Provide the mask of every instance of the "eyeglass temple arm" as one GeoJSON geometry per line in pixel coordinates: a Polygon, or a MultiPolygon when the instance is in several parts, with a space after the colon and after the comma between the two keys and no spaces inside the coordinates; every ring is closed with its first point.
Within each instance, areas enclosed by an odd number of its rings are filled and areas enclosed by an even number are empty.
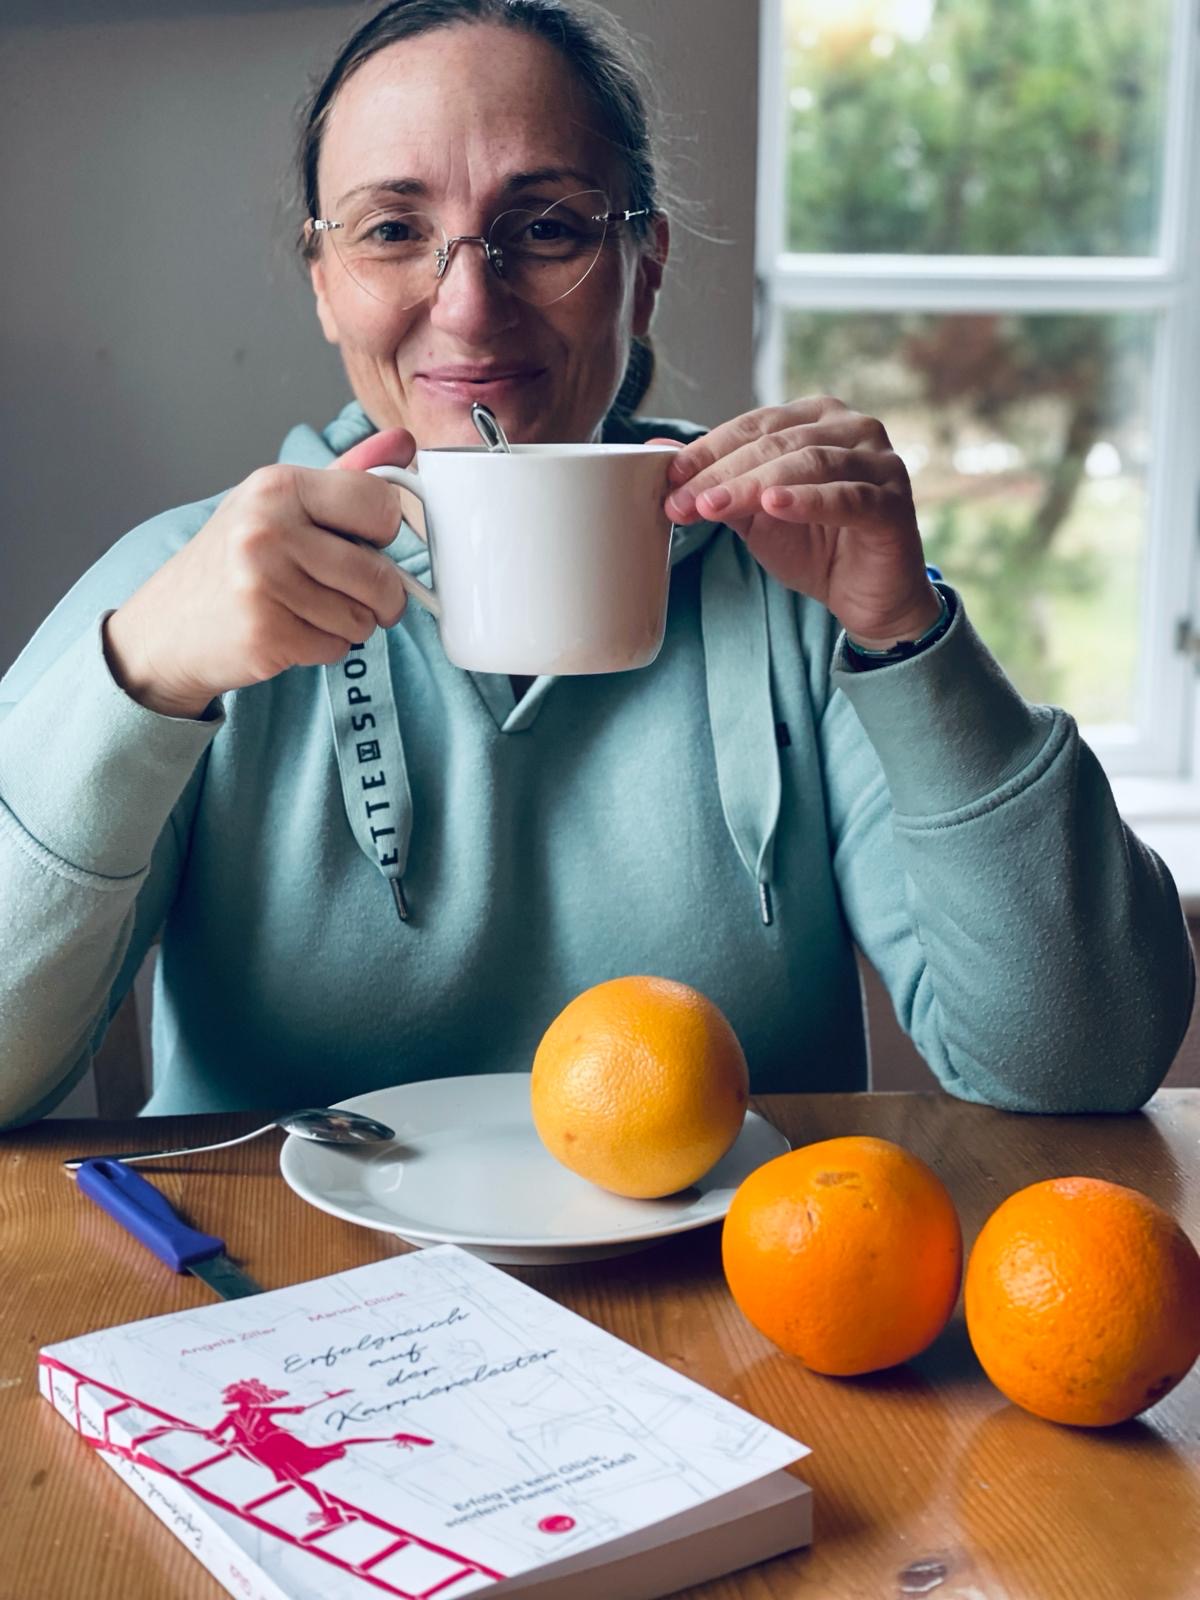
{"type": "Polygon", "coordinates": [[[590,220],[594,222],[616,223],[651,215],[649,208],[642,209],[617,211],[593,215],[590,220]]]}
{"type": "MultiPolygon", "coordinates": [[[[649,208],[617,211],[593,215],[590,220],[597,222],[614,223],[632,220],[651,214],[649,208]]],[[[309,223],[313,231],[328,231],[343,228],[344,224],[336,220],[317,218],[310,218],[309,223]]],[[[476,236],[470,236],[473,240],[476,236]]],[[[459,236],[465,238],[469,236],[459,236]]]]}

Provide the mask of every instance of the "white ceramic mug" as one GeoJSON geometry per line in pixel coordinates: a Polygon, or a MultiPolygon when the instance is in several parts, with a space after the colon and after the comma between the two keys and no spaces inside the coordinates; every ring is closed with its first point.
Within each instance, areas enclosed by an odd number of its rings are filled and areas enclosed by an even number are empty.
{"type": "Polygon", "coordinates": [[[383,465],[369,470],[413,492],[424,504],[433,590],[400,569],[407,590],[438,618],[445,655],[456,665],[471,670],[524,675],[602,673],[643,667],[653,661],[662,645],[668,590],[671,525],[663,510],[672,446],[611,444],[517,445],[509,455],[476,447],[421,449],[416,456],[417,472],[383,465]]]}

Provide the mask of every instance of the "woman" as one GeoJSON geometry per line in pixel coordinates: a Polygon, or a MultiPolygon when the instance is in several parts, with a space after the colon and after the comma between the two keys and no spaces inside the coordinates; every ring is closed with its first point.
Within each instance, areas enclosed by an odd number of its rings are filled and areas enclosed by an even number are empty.
{"type": "Polygon", "coordinates": [[[222,497],[167,513],[122,539],[61,604],[8,676],[0,738],[0,844],[7,895],[0,1120],[15,1124],[43,1114],[81,1073],[152,940],[159,934],[153,1112],[326,1102],[406,1079],[528,1067],[541,1031],[579,989],[620,973],[651,972],[691,982],[721,1004],[745,1045],[755,1088],[856,1088],[867,1079],[854,939],[884,977],[904,1024],[946,1088],[966,1098],[1027,1110],[1129,1109],[1144,1101],[1164,1075],[1191,1011],[1191,948],[1167,871],[1121,824],[1101,771],[1064,712],[1025,705],[982,646],[953,591],[929,584],[907,478],[881,424],[822,396],[733,418],[709,432],[634,417],[647,380],[645,341],[669,250],[643,108],[620,48],[574,7],[550,0],[416,0],[389,6],[353,37],[312,102],[304,133],[305,247],[322,331],[340,350],[355,399],[323,433],[294,429],[279,459],[222,497]],[[428,616],[406,606],[397,564],[421,574],[425,547],[401,521],[400,492],[362,469],[410,460],[416,444],[475,443],[468,407],[480,398],[516,441],[679,438],[667,509],[678,524],[666,642],[654,666],[636,673],[525,682],[450,667],[428,616]],[[404,923],[347,818],[326,690],[360,644],[382,663],[371,708],[408,771],[393,813],[404,923]],[[499,246],[583,193],[603,218],[590,271],[549,302],[504,275],[499,246]],[[362,241],[423,251],[428,275],[385,290],[365,268],[362,241]]]}
{"type": "Polygon", "coordinates": [[[218,1443],[228,1435],[231,1450],[269,1469],[278,1481],[292,1484],[315,1500],[318,1508],[308,1520],[328,1527],[350,1520],[342,1509],[346,1503],[331,1496],[312,1480],[312,1474],[332,1461],[343,1459],[349,1446],[373,1443],[393,1443],[410,1450],[414,1445],[431,1446],[434,1440],[421,1435],[400,1432],[390,1435],[343,1439],[313,1446],[275,1421],[277,1416],[298,1415],[346,1391],[331,1392],[318,1401],[302,1405],[279,1406],[273,1402],[285,1398],[288,1392],[271,1389],[257,1377],[234,1382],[224,1389],[222,1399],[230,1409],[220,1424],[207,1433],[209,1438],[218,1443]]]}

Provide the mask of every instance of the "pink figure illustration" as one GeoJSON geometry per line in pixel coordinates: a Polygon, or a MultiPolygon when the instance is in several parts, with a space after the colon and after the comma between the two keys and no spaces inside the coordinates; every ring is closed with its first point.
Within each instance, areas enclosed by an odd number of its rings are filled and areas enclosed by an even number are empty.
{"type": "MultiPolygon", "coordinates": [[[[272,1403],[286,1397],[287,1391],[271,1390],[258,1378],[249,1378],[229,1384],[222,1393],[223,1402],[232,1409],[213,1430],[188,1426],[186,1430],[198,1433],[220,1444],[228,1432],[228,1448],[268,1469],[279,1482],[288,1482],[314,1499],[319,1508],[308,1520],[330,1528],[348,1520],[321,1488],[310,1480],[310,1475],[329,1462],[344,1458],[348,1446],[373,1443],[393,1443],[410,1450],[414,1445],[432,1446],[433,1439],[404,1432],[383,1436],[359,1437],[313,1446],[273,1421],[276,1416],[298,1414],[351,1391],[331,1391],[307,1405],[278,1406],[272,1403]]],[[[143,1436],[144,1442],[167,1430],[156,1428],[143,1436]]]]}
{"type": "Polygon", "coordinates": [[[228,1512],[275,1539],[289,1544],[399,1600],[430,1600],[468,1575],[499,1582],[505,1574],[473,1558],[319,1488],[308,1476],[327,1462],[341,1457],[350,1445],[374,1442],[429,1446],[435,1441],[408,1433],[342,1440],[321,1446],[310,1445],[273,1421],[276,1415],[298,1414],[353,1391],[330,1391],[309,1405],[278,1406],[288,1392],[272,1390],[259,1379],[239,1380],[222,1391],[229,1413],[212,1429],[193,1423],[42,1353],[38,1364],[51,1379],[54,1402],[88,1444],[100,1452],[160,1474],[186,1488],[188,1494],[228,1512]],[[206,1475],[231,1453],[265,1466],[277,1486],[240,1502],[230,1498],[221,1482],[206,1475]],[[431,1572],[427,1583],[418,1590],[396,1581],[387,1564],[412,1546],[440,1559],[451,1569],[431,1572]],[[310,1531],[299,1534],[272,1517],[271,1506],[297,1488],[321,1508],[309,1516],[310,1531]],[[214,1444],[217,1453],[184,1466],[158,1457],[159,1446],[181,1432],[214,1444]],[[351,1557],[321,1541],[344,1526],[357,1523],[366,1541],[351,1557]],[[113,1437],[113,1430],[125,1425],[129,1433],[124,1441],[113,1437]]]}

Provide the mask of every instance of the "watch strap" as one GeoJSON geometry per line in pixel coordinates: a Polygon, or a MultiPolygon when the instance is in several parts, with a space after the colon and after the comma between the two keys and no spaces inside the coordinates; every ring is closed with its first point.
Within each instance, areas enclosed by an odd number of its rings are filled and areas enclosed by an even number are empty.
{"type": "Polygon", "coordinates": [[[858,645],[846,634],[845,639],[846,650],[853,664],[862,668],[867,668],[901,662],[921,653],[937,642],[948,630],[954,618],[955,610],[952,591],[936,581],[933,586],[940,598],[940,612],[934,622],[915,639],[898,641],[887,649],[877,650],[858,645]]]}

